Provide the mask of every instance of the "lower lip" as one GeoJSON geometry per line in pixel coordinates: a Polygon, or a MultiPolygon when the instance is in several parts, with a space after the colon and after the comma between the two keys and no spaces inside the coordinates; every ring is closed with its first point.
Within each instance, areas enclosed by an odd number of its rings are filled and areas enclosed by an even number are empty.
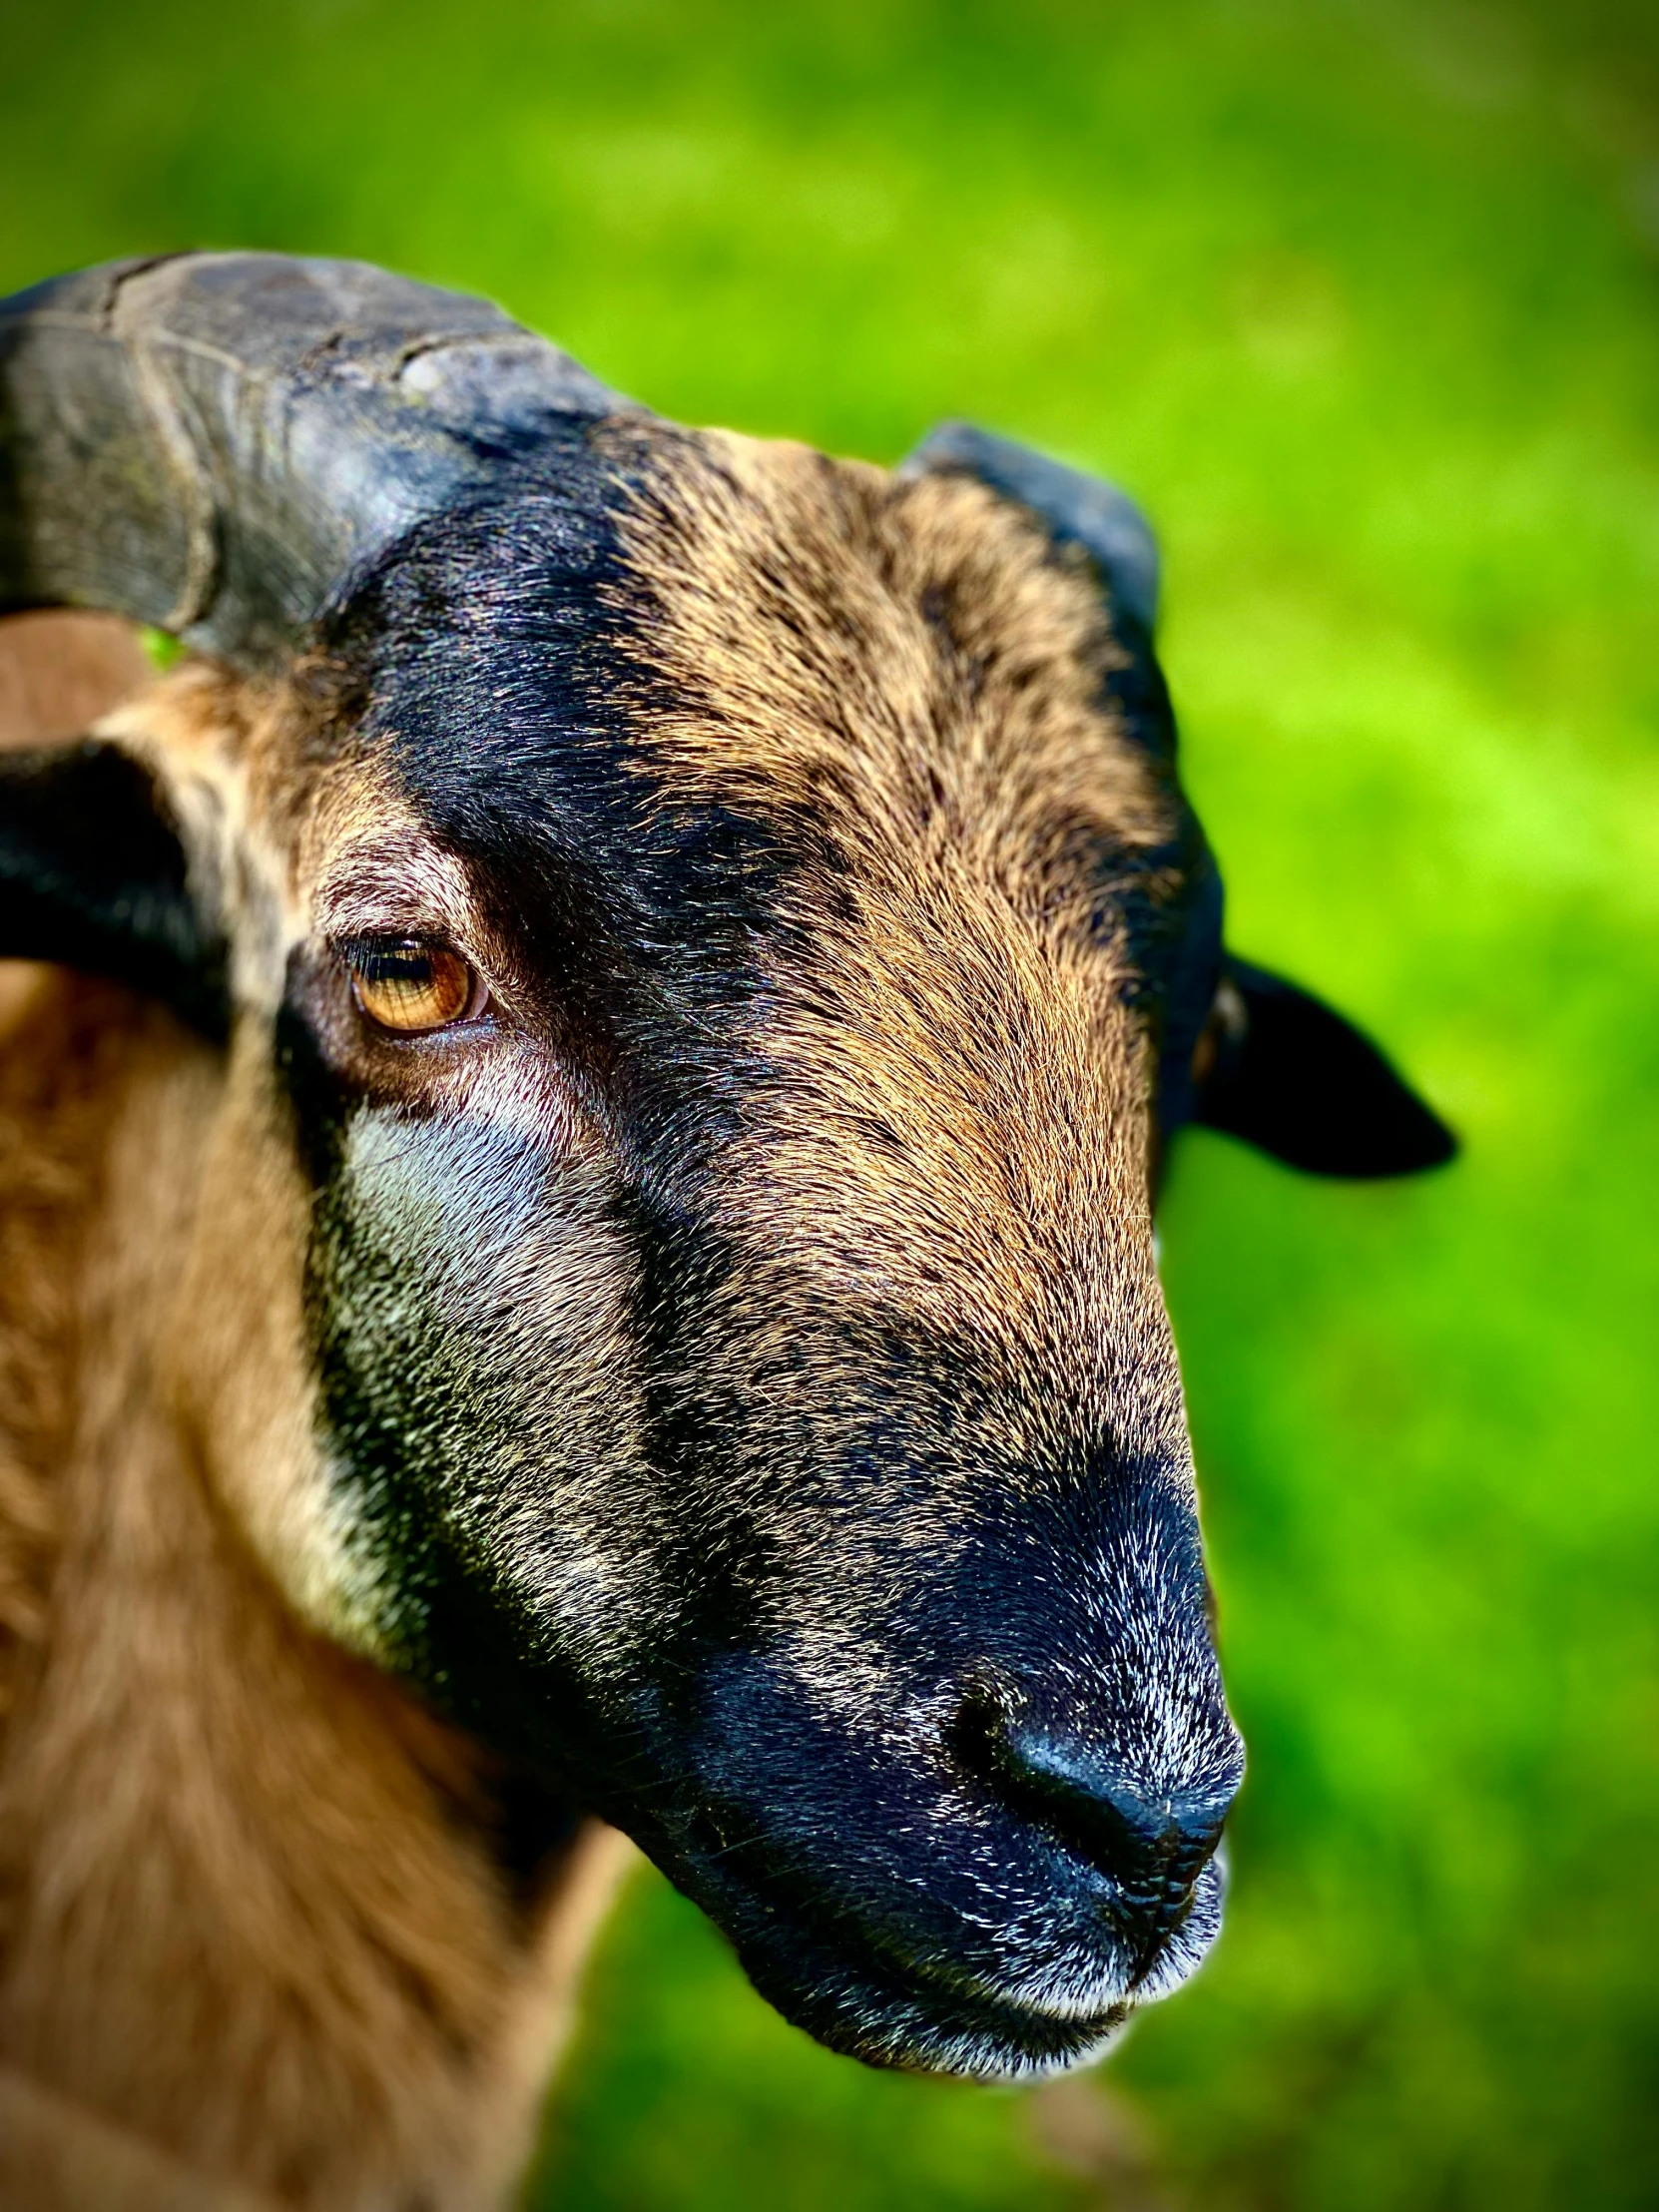
{"type": "Polygon", "coordinates": [[[1140,1989],[1129,1988],[1099,2011],[1058,2012],[979,1989],[955,1992],[894,1960],[892,1965],[861,1943],[848,1943],[845,1931],[827,1940],[774,1911],[767,1911],[763,1933],[735,1937],[742,1962],[761,1992],[790,2018],[830,2047],[883,2067],[945,2073],[988,2081],[1036,2078],[1097,2058],[1124,2027],[1140,2000],[1140,1989]]]}
{"type": "Polygon", "coordinates": [[[1007,1990],[958,1984],[885,1950],[851,1918],[833,1920],[822,1931],[796,1901],[774,1896],[741,1880],[727,1850],[705,1856],[684,1832],[673,1840],[660,1832],[655,1840],[640,1836],[674,1881],[698,1901],[727,1935],[760,1992],[789,2018],[829,2046],[885,2067],[959,2074],[985,2080],[1032,2078],[1073,2067],[1100,2055],[1141,2005],[1157,1999],[1184,1980],[1210,1945],[1200,1940],[1191,1959],[1175,1970],[1184,1929],[1212,1871],[1226,1882],[1219,1857],[1200,1873],[1180,1922],[1166,1932],[1153,1956],[1110,1976],[1107,1993],[1084,1972],[1076,2010],[1007,1990]]]}

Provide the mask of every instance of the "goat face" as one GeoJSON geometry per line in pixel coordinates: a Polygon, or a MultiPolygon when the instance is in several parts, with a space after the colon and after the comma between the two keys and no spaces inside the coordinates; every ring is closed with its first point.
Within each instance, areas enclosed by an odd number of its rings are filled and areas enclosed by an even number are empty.
{"type": "MultiPolygon", "coordinates": [[[[630,418],[577,422],[496,464],[482,492],[404,528],[327,599],[298,678],[257,693],[187,673],[173,709],[133,723],[194,858],[166,972],[211,998],[222,965],[243,1125],[285,1134],[303,1233],[292,1245],[309,1451],[279,1537],[249,1508],[273,1568],[311,1618],[412,1679],[480,1739],[630,1832],[732,1936],[760,1988],[822,2039],[869,2059],[995,2077],[1074,2061],[1199,1961],[1220,1924],[1219,1832],[1243,1769],[1214,1654],[1179,1377],[1154,1265],[1149,1208],[1157,1130],[1190,1115],[1195,1052],[1221,1119],[1252,1134],[1285,1071],[1251,1068],[1246,998],[1269,981],[1222,965],[1215,870],[1175,781],[1166,704],[1136,608],[1023,499],[949,466],[902,477],[630,418]]],[[[1349,1030],[1282,986],[1299,1037],[1339,1041],[1349,1105],[1419,1112],[1349,1030]]],[[[1413,1165],[1385,1148],[1341,1167],[1413,1165]]]]}
{"type": "Polygon", "coordinates": [[[783,2006],[862,2053],[992,2071],[1074,2055],[1201,1953],[1219,1918],[1213,1847],[1242,1765],[1212,1653],[1176,1363],[1152,1265],[1148,1201],[1149,1071],[1122,894],[1161,863],[1160,899],[1180,902],[1178,805],[1097,698],[1110,647],[1096,588],[979,486],[931,478],[909,485],[762,447],[651,440],[576,514],[530,489],[405,553],[349,606],[331,643],[366,711],[353,727],[407,827],[328,851],[279,1031],[318,1199],[310,1300],[329,1462],[380,1605],[373,1636],[480,1729],[563,1771],[712,1909],[783,2006]],[[471,1017],[413,1041],[374,1031],[351,1007],[351,966],[405,941],[453,948],[487,983],[471,1017]]]}

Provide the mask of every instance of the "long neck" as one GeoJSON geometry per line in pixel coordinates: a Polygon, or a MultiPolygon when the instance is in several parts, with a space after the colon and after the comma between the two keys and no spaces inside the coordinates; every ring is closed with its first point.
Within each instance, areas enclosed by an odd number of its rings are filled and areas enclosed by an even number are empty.
{"type": "Polygon", "coordinates": [[[417,2182],[442,2206],[487,2203],[524,2142],[537,2066],[565,1992],[547,1954],[569,1936],[512,1900],[498,1864],[488,1798],[470,1748],[381,1675],[302,1627],[257,1562],[207,1470],[212,1457],[168,1385],[180,1356],[177,1286],[188,1278],[223,1077],[212,1055],[111,989],[55,982],[0,1051],[0,1667],[8,1706],[0,1716],[0,2062],[196,2164],[314,2208],[356,2205],[417,2182]]]}

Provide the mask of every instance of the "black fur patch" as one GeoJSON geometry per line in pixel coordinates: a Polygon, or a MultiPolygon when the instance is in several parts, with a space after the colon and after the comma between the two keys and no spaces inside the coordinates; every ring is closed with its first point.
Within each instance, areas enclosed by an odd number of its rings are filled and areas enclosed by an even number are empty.
{"type": "Polygon", "coordinates": [[[217,920],[206,915],[191,883],[184,845],[152,776],[129,753],[112,744],[89,740],[77,745],[0,754],[0,956],[54,962],[111,978],[162,1001],[212,1041],[223,1042],[228,1030],[227,947],[217,920]]]}

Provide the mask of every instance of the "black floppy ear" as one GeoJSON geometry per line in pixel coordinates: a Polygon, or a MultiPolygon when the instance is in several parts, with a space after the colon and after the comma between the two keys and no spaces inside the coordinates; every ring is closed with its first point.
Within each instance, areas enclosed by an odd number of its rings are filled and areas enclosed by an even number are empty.
{"type": "Polygon", "coordinates": [[[0,754],[0,956],[53,962],[112,978],[165,1003],[210,1039],[223,1040],[229,1020],[224,940],[192,895],[186,850],[157,783],[140,762],[118,745],[90,739],[79,744],[0,754]]]}
{"type": "Polygon", "coordinates": [[[1376,1045],[1341,1016],[1293,983],[1227,954],[1210,1033],[1215,1055],[1198,1080],[1195,1120],[1244,1139],[1294,1167],[1330,1176],[1366,1179],[1402,1175],[1442,1164],[1456,1154],[1456,1139],[1436,1114],[1404,1083],[1376,1045]]]}

